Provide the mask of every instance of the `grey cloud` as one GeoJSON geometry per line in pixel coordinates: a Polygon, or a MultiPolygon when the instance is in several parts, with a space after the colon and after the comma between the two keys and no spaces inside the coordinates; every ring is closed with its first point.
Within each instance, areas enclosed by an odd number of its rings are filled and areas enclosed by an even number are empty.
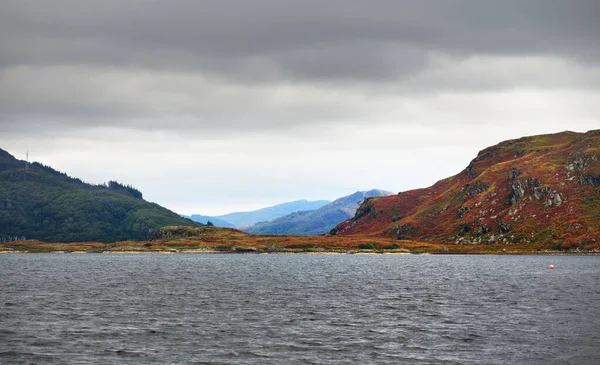
{"type": "Polygon", "coordinates": [[[69,0],[46,2],[15,1],[3,1],[0,28],[3,46],[2,64],[63,64],[76,63],[168,68],[209,69],[226,74],[240,70],[239,61],[262,59],[273,61],[282,76],[293,79],[307,77],[372,78],[395,77],[414,68],[403,69],[404,55],[414,59],[415,53],[440,52],[459,55],[484,54],[507,55],[556,55],[584,61],[596,61],[598,56],[597,37],[600,32],[600,4],[596,1],[553,1],[549,0],[511,1],[351,1],[335,0],[325,1],[233,0],[148,2],[111,0],[99,2],[69,0]],[[395,67],[390,67],[389,53],[397,54],[395,67]]]}
{"type": "Polygon", "coordinates": [[[187,133],[201,130],[204,134],[220,130],[251,130],[278,128],[290,129],[300,124],[311,124],[326,120],[330,122],[338,120],[349,121],[367,107],[360,94],[329,89],[309,84],[235,84],[197,74],[150,71],[135,69],[92,68],[84,66],[65,66],[42,68],[19,67],[0,75],[0,116],[4,123],[0,123],[0,133],[19,131],[26,127],[33,128],[35,132],[51,129],[58,123],[64,128],[75,128],[85,126],[118,126],[126,128],[167,128],[171,130],[181,129],[187,133]]]}
{"type": "Polygon", "coordinates": [[[248,130],[296,127],[301,124],[334,123],[365,119],[382,105],[388,107],[392,98],[439,90],[510,88],[514,86],[597,88],[599,78],[597,37],[600,32],[600,3],[594,0],[556,1],[551,0],[495,1],[306,0],[298,1],[264,0],[147,1],[137,0],[113,0],[97,1],[63,0],[45,1],[3,0],[0,9],[0,132],[17,132],[25,127],[42,131],[60,123],[65,129],[91,125],[160,128],[168,125],[182,130],[238,128],[248,130]],[[531,58],[547,63],[532,66],[531,58]]]}

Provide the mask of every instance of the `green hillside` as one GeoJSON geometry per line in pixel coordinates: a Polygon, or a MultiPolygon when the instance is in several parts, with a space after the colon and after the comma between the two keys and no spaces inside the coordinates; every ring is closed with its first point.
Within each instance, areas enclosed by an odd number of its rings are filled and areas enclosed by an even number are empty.
{"type": "Polygon", "coordinates": [[[11,240],[17,238],[35,239],[51,242],[75,242],[90,241],[111,242],[132,239],[146,239],[152,236],[160,227],[172,225],[199,225],[163,207],[143,200],[141,192],[134,188],[113,181],[103,185],[91,185],[38,163],[33,163],[26,169],[25,161],[18,160],[8,153],[0,149],[0,240],[11,240]]]}

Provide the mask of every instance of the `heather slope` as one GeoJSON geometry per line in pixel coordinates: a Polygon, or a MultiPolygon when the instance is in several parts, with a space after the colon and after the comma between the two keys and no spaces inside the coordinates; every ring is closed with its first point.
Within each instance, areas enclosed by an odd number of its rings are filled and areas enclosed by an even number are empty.
{"type": "Polygon", "coordinates": [[[336,226],[335,233],[342,235],[372,235],[461,244],[492,243],[543,243],[554,248],[597,247],[600,239],[600,129],[584,133],[566,132],[555,134],[534,136],[505,141],[481,151],[461,173],[438,182],[431,187],[403,192],[394,196],[367,199],[357,211],[355,217],[336,226]]]}
{"type": "Polygon", "coordinates": [[[91,185],[38,163],[33,163],[26,169],[25,161],[18,160],[5,151],[0,150],[0,240],[13,240],[17,238],[35,239],[51,242],[95,241],[110,242],[132,239],[148,239],[161,227],[171,225],[199,225],[182,217],[171,211],[156,204],[143,200],[141,192],[132,187],[113,182],[106,185],[91,185]]]}
{"type": "Polygon", "coordinates": [[[376,189],[368,191],[359,191],[344,197],[338,199],[318,209],[311,211],[296,212],[273,220],[269,222],[261,222],[244,230],[254,234],[279,235],[317,235],[329,232],[333,228],[338,224],[354,216],[356,210],[365,198],[377,196],[386,196],[394,193],[376,189]]]}

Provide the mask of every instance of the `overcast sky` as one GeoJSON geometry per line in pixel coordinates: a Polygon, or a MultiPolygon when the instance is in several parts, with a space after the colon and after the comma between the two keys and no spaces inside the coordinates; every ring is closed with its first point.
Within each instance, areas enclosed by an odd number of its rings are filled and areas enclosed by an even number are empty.
{"type": "Polygon", "coordinates": [[[303,0],[205,0],[201,1],[65,0],[42,1],[4,0],[0,1],[0,146],[22,160],[29,149],[30,158],[94,184],[114,179],[138,187],[148,199],[180,213],[218,214],[247,210],[298,199],[334,199],[358,190],[378,188],[396,192],[430,185],[463,169],[479,150],[509,138],[568,130],[583,132],[600,127],[600,2],[596,0],[411,1],[303,0]]]}

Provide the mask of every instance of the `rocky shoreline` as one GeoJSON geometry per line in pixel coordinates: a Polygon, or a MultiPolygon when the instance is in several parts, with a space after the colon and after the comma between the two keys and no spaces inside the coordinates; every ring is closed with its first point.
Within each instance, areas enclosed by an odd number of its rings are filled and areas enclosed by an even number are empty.
{"type": "Polygon", "coordinates": [[[473,244],[465,245],[450,243],[397,239],[393,237],[358,236],[336,236],[332,235],[306,236],[250,235],[237,230],[215,227],[166,227],[161,230],[163,236],[151,240],[137,241],[52,243],[35,240],[24,240],[0,243],[0,253],[82,253],[125,254],[296,254],[436,254],[444,255],[463,254],[534,255],[599,255],[600,251],[599,247],[561,249],[550,242],[507,244],[503,243],[487,244],[473,244]]]}
{"type": "Polygon", "coordinates": [[[250,254],[267,254],[271,255],[292,254],[331,255],[347,255],[351,254],[356,255],[522,255],[545,256],[600,256],[600,251],[577,251],[567,252],[547,250],[541,251],[475,251],[465,252],[461,251],[447,252],[442,251],[418,252],[411,252],[406,250],[400,251],[352,250],[280,250],[276,251],[262,250],[248,250],[240,251],[230,250],[198,249],[178,249],[156,250],[108,250],[104,251],[58,250],[41,251],[37,250],[17,250],[0,248],[0,254],[30,254],[34,253],[55,254],[138,254],[146,255],[157,254],[225,254],[229,255],[250,254]]]}

